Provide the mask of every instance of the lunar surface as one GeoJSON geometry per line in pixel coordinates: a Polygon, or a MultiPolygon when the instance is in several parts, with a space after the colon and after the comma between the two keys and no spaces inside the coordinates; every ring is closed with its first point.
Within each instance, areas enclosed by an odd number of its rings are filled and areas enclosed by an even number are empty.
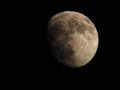
{"type": "Polygon", "coordinates": [[[48,23],[48,26],[47,35],[50,48],[51,51],[56,60],[62,64],[66,65],[66,66],[74,68],[81,67],[85,65],[89,62],[91,61],[95,54],[97,50],[98,46],[98,34],[95,26],[90,19],[86,16],[78,12],[72,11],[63,11],[65,12],[61,12],[53,16],[48,23]]]}

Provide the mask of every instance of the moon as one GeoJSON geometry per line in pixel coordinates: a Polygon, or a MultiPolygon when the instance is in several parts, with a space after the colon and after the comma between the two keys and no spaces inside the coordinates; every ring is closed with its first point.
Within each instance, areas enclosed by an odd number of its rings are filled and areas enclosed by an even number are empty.
{"type": "Polygon", "coordinates": [[[72,68],[76,68],[81,67],[85,65],[92,60],[92,59],[95,55],[98,48],[98,41],[99,39],[97,30],[95,26],[91,20],[86,16],[83,14],[79,12],[73,11],[64,11],[59,13],[58,13],[52,17],[51,18],[48,23],[47,36],[50,48],[50,50],[52,53],[52,54],[57,61],[64,65],[72,68]]]}

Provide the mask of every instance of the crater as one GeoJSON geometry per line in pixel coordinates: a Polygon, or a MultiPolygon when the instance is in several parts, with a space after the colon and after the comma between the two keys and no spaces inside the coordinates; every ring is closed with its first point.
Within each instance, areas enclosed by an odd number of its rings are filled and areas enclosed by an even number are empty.
{"type": "Polygon", "coordinates": [[[88,18],[84,18],[85,21],[89,24],[91,24],[90,20],[88,18]]]}

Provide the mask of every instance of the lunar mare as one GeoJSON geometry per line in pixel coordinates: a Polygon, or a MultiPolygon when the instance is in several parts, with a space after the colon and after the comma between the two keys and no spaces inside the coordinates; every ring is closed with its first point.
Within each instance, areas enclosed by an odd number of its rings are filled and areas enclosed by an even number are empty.
{"type": "Polygon", "coordinates": [[[61,63],[69,67],[74,67],[72,68],[80,67],[85,65],[89,62],[91,61],[95,54],[97,50],[98,46],[98,34],[95,26],[90,19],[86,16],[78,12],[72,11],[65,11],[57,14],[51,18],[48,24],[48,28],[47,32],[49,44],[54,57],[61,63]]]}

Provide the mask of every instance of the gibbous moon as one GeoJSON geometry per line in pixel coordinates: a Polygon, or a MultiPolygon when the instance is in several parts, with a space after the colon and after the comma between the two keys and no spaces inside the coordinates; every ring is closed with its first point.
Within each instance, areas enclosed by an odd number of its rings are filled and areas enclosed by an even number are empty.
{"type": "Polygon", "coordinates": [[[48,25],[47,36],[50,48],[51,51],[55,59],[62,64],[63,64],[69,67],[75,68],[80,67],[85,65],[89,62],[91,61],[95,54],[97,50],[98,46],[98,34],[95,26],[90,19],[86,16],[78,12],[72,11],[63,11],[65,12],[61,12],[52,17],[48,23],[48,25]]]}

